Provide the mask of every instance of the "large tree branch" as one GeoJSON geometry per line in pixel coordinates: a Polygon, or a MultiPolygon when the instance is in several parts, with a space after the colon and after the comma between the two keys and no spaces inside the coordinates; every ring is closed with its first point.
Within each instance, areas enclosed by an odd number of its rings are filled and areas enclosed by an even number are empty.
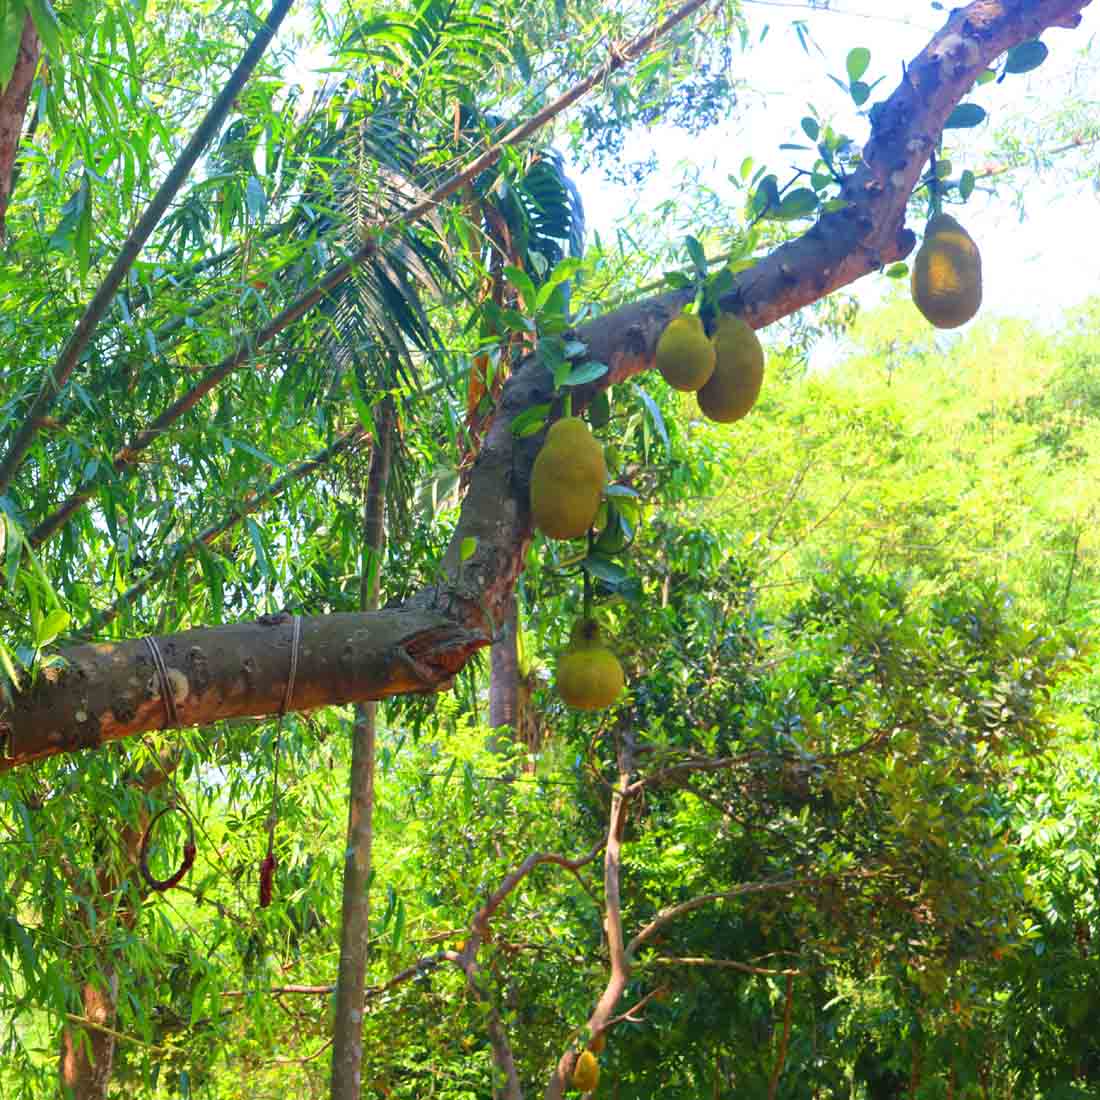
{"type": "MultiPolygon", "coordinates": [[[[397,694],[433,692],[445,688],[474,652],[490,640],[479,626],[465,627],[429,604],[421,608],[396,608],[367,613],[305,617],[291,709],[297,711],[384,698],[397,694]]],[[[35,685],[16,695],[11,707],[0,716],[0,739],[6,751],[0,770],[62,752],[74,751],[164,726],[165,716],[155,668],[142,641],[81,645],[65,651],[65,666],[40,670],[35,685]]],[[[292,616],[279,615],[225,627],[187,631],[160,639],[159,646],[166,662],[181,726],[192,727],[225,718],[279,713],[290,668],[292,616]]]]}
{"type": "Polygon", "coordinates": [[[5,239],[5,218],[11,195],[14,189],[16,161],[23,133],[24,121],[34,77],[40,54],[40,40],[28,10],[24,23],[15,66],[7,85],[0,89],[0,245],[5,239]]]}
{"type": "MultiPolygon", "coordinates": [[[[488,644],[523,563],[532,535],[528,504],[529,476],[541,437],[514,438],[514,419],[532,405],[554,400],[551,374],[531,358],[508,380],[494,421],[475,464],[457,528],[443,562],[440,583],[413,596],[402,606],[364,615],[306,619],[304,651],[293,706],[302,709],[444,688],[476,650],[488,644]]],[[[909,65],[898,88],[873,111],[872,133],[859,168],[842,183],[848,207],[825,215],[801,237],[783,245],[740,276],[722,305],[742,312],[756,328],[771,323],[905,254],[914,244],[913,234],[903,228],[907,202],[947,117],[987,65],[1006,50],[1052,26],[1072,26],[1089,0],[978,0],[952,14],[943,29],[909,65]]],[[[143,646],[133,641],[113,645],[63,650],[68,667],[47,669],[0,714],[0,738],[7,742],[8,767],[161,726],[163,718],[143,646]]],[[[286,674],[289,626],[261,622],[172,635],[160,643],[179,679],[180,721],[187,726],[229,717],[277,713],[286,674]]],[[[600,380],[574,390],[574,410],[582,408],[601,390],[651,368],[659,332],[687,298],[675,291],[624,307],[597,319],[578,330],[591,358],[611,365],[600,380]]]]}

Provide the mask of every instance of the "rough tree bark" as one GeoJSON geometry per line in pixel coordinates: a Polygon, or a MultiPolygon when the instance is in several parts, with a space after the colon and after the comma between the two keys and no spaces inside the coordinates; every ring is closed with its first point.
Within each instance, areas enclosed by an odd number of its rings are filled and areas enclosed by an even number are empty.
{"type": "Polygon", "coordinates": [[[502,617],[497,636],[491,647],[489,709],[489,724],[495,730],[501,729],[502,734],[514,733],[516,725],[517,699],[519,676],[519,668],[517,638],[517,605],[514,592],[504,602],[502,617]]]}
{"type": "MultiPolygon", "coordinates": [[[[115,1050],[114,1024],[117,1011],[118,979],[110,949],[89,950],[81,992],[82,1015],[86,1025],[70,1021],[63,1027],[60,1041],[59,1076],[62,1087],[70,1092],[74,1100],[105,1100],[113,1066],[115,1050]]],[[[143,809],[137,829],[125,824],[118,833],[124,860],[119,866],[106,857],[95,873],[95,893],[79,908],[78,919],[91,938],[97,925],[101,924],[107,907],[114,905],[120,892],[137,869],[143,831],[150,816],[143,809]]],[[[148,765],[133,781],[147,795],[167,781],[178,761],[174,755],[162,755],[160,759],[148,765]]],[[[140,913],[139,905],[123,901],[118,912],[119,923],[128,931],[133,929],[140,913]]],[[[128,883],[144,894],[144,886],[128,883]]]]}
{"type": "Polygon", "coordinates": [[[40,56],[40,40],[29,12],[25,19],[16,62],[12,75],[6,87],[0,89],[0,245],[5,240],[5,219],[13,186],[13,176],[33,80],[40,56]]]}
{"type": "MultiPolygon", "coordinates": [[[[414,595],[401,606],[366,614],[306,618],[295,706],[300,709],[444,689],[475,651],[489,644],[523,564],[532,534],[527,500],[530,469],[542,437],[513,438],[514,418],[532,405],[553,400],[552,378],[535,360],[527,360],[505,384],[500,407],[476,462],[457,528],[443,562],[441,582],[414,595]],[[462,547],[471,541],[475,551],[463,561],[462,547]]],[[[759,329],[909,253],[916,239],[904,226],[908,201],[949,114],[986,67],[1008,49],[1052,27],[1075,27],[1088,0],[976,0],[951,14],[944,27],[906,68],[899,86],[871,111],[872,131],[860,164],[841,184],[847,207],[825,214],[804,235],[781,246],[739,276],[721,304],[759,329]]],[[[0,713],[0,735],[9,767],[159,727],[162,719],[155,678],[139,641],[64,649],[65,667],[48,669],[0,713]]],[[[290,623],[269,620],[173,635],[161,641],[175,688],[183,726],[228,717],[277,713],[286,671],[290,623]]],[[[603,378],[573,390],[573,411],[581,412],[596,393],[651,368],[657,339],[667,322],[688,300],[680,291],[659,295],[604,315],[577,330],[592,359],[610,364],[603,378]]]]}
{"type": "MultiPolygon", "coordinates": [[[[348,821],[344,865],[341,935],[333,1042],[331,1100],[359,1100],[361,1093],[362,1025],[365,1000],[365,980],[369,942],[369,884],[372,862],[376,702],[365,702],[356,707],[350,780],[348,821]]],[[[396,415],[392,400],[388,397],[380,406],[370,464],[363,523],[363,571],[361,581],[361,606],[365,612],[378,608],[381,568],[385,537],[384,513],[392,456],[392,441],[396,415]]]]}

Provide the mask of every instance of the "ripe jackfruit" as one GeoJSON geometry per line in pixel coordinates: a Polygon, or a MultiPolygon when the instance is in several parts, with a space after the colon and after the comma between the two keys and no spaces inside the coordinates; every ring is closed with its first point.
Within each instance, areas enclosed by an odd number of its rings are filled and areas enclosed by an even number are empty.
{"type": "Polygon", "coordinates": [[[586,1050],[579,1055],[573,1071],[572,1080],[573,1087],[582,1092],[590,1092],[596,1088],[599,1078],[599,1065],[595,1056],[590,1051],[586,1050]]]}
{"type": "Polygon", "coordinates": [[[603,1052],[606,1046],[606,1032],[601,1032],[589,1041],[588,1049],[597,1055],[603,1052]]]}
{"type": "Polygon", "coordinates": [[[980,254],[974,241],[952,216],[938,213],[927,224],[924,240],[915,258],[911,276],[911,291],[914,302],[923,315],[937,328],[948,329],[960,326],[974,317],[980,307],[982,296],[981,263],[980,254]]]}
{"type": "Polygon", "coordinates": [[[673,319],[666,327],[659,340],[656,351],[656,365],[667,383],[675,389],[687,392],[699,390],[709,379],[715,368],[715,355],[713,346],[706,336],[702,322],[698,316],[683,314],[673,319]]]}
{"type": "Polygon", "coordinates": [[[716,367],[710,379],[697,393],[697,402],[704,415],[711,420],[722,423],[731,423],[745,416],[755,404],[760,391],[764,369],[764,352],[755,332],[743,319],[731,314],[725,314],[720,317],[714,339],[716,355],[716,367]]]}
{"type": "Polygon", "coordinates": [[[607,474],[602,448],[581,418],[569,417],[558,421],[552,425],[533,465],[530,495],[532,515],[536,527],[551,539],[572,539],[584,535],[592,524],[598,511],[607,474]]]}
{"type": "Polygon", "coordinates": [[[568,706],[583,710],[602,710],[613,703],[623,690],[625,679],[621,665],[615,655],[603,645],[599,626],[593,620],[580,620],[573,626],[569,648],[558,660],[556,682],[559,695],[568,706]]]}

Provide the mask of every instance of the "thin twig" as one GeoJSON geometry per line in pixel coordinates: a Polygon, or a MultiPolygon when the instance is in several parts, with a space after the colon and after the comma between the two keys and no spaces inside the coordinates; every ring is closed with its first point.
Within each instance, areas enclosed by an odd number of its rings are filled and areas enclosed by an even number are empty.
{"type": "Polygon", "coordinates": [[[695,957],[682,957],[662,956],[651,960],[655,964],[674,966],[693,966],[710,967],[722,969],[733,969],[750,975],[771,977],[780,976],[802,976],[805,972],[796,968],[778,970],[760,967],[738,961],[695,957]]]}
{"type": "Polygon", "coordinates": [[[175,1048],[160,1046],[148,1043],[135,1037],[70,1012],[64,1012],[64,1017],[67,1021],[78,1026],[97,1031],[109,1036],[116,1040],[135,1045],[164,1057],[170,1057],[183,1048],[175,1048]]]}
{"type": "Polygon", "coordinates": [[[784,1011],[783,1029],[778,1052],[769,1085],[768,1100],[775,1100],[777,1093],[780,1079],[785,1065],[790,1038],[793,996],[793,975],[788,973],[786,980],[786,995],[784,1011]]]}

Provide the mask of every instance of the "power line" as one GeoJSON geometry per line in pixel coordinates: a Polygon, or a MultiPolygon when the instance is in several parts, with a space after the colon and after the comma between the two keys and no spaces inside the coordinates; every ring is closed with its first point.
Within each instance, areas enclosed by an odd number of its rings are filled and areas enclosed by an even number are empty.
{"type": "Polygon", "coordinates": [[[793,2],[793,0],[741,0],[744,5],[809,11],[818,14],[830,14],[881,22],[888,22],[913,27],[932,34],[937,29],[902,17],[885,15],[871,12],[849,11],[828,7],[820,7],[807,3],[793,2]]]}

